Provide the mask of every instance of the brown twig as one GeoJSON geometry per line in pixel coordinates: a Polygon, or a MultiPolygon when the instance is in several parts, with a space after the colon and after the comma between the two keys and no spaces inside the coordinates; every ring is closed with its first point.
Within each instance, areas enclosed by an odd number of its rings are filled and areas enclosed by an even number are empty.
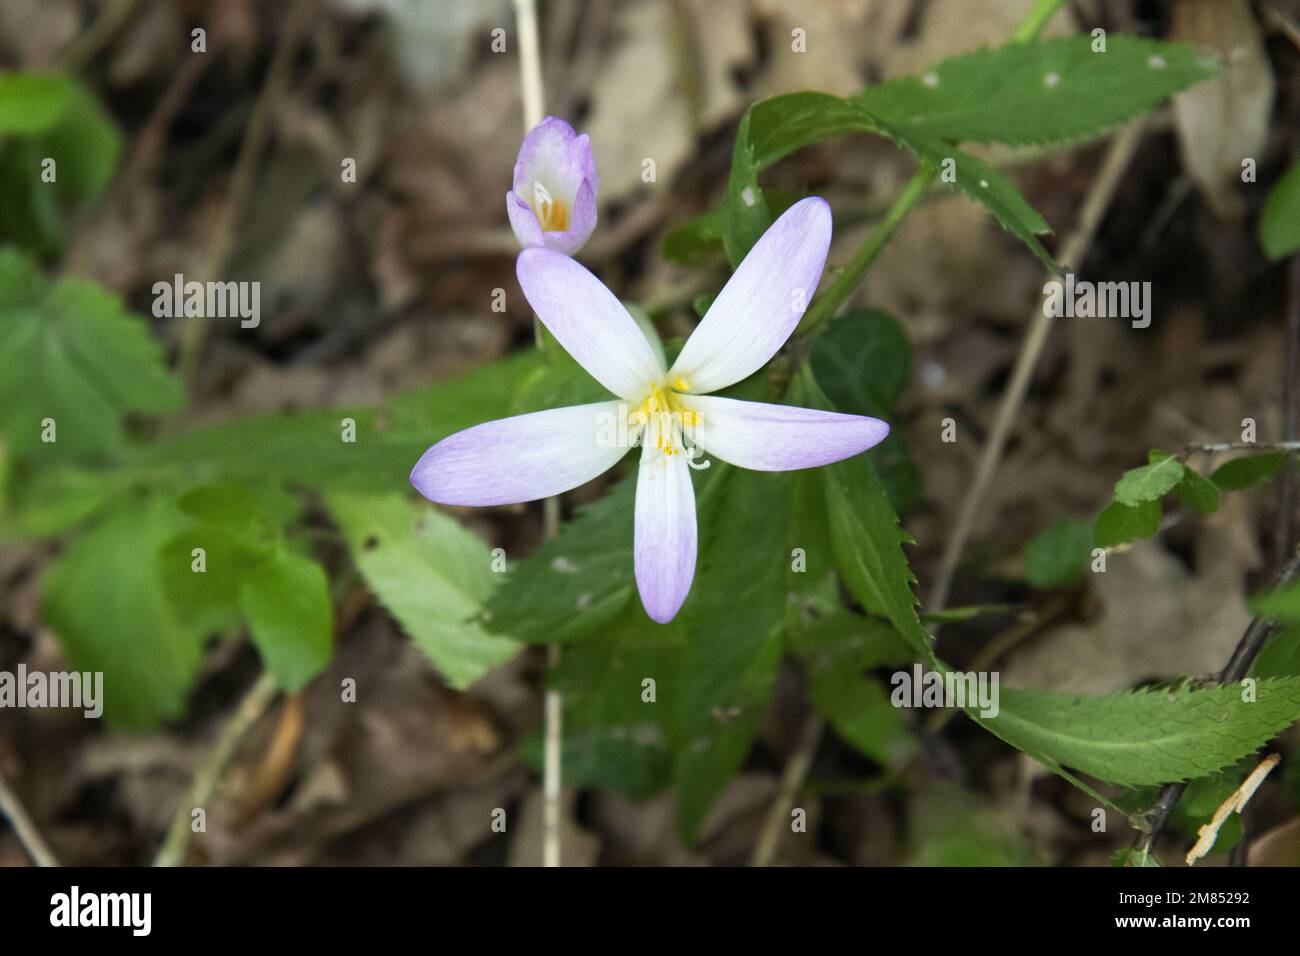
{"type": "Polygon", "coordinates": [[[751,866],[764,867],[771,864],[781,837],[788,823],[789,815],[810,767],[825,728],[825,723],[814,710],[807,717],[795,749],[783,772],[777,798],[771,805],[751,857],[751,866]]]}
{"type": "MultiPolygon", "coordinates": [[[[947,602],[955,572],[988,488],[994,476],[1033,375],[1054,323],[1054,317],[1041,306],[1035,309],[1008,386],[1003,395],[991,432],[964,500],[952,533],[947,538],[928,606],[934,610],[942,609],[947,602]]],[[[1108,210],[1121,178],[1143,135],[1146,120],[1137,120],[1125,127],[1112,140],[1104,158],[1101,169],[1088,192],[1076,227],[1062,245],[1059,260],[1063,265],[1077,269],[1084,258],[1099,225],[1108,210]]]]}

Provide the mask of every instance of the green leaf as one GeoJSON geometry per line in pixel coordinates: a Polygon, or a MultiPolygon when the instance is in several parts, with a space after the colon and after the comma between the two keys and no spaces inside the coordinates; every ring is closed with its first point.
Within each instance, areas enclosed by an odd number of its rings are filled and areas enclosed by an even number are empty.
{"type": "Polygon", "coordinates": [[[1031,541],[1024,552],[1025,579],[1033,586],[1041,589],[1076,584],[1084,578],[1088,570],[1092,547],[1092,529],[1087,523],[1073,516],[1066,516],[1031,541]]]}
{"type": "Polygon", "coordinates": [[[118,471],[104,471],[75,467],[57,467],[25,471],[23,478],[9,488],[4,510],[0,517],[0,539],[52,537],[69,529],[111,505],[132,487],[131,476],[118,471]]]}
{"type": "Polygon", "coordinates": [[[1004,176],[987,164],[925,130],[905,129],[872,115],[858,103],[823,93],[803,92],[777,96],[754,104],[741,120],[722,215],[723,241],[732,264],[736,265],[772,220],[771,211],[756,178],[764,168],[799,148],[845,133],[857,132],[882,134],[915,154],[922,164],[942,174],[940,179],[955,186],[991,211],[1003,226],[1021,239],[1049,269],[1057,269],[1054,261],[1035,237],[1051,229],[1004,176]]]}
{"type": "Polygon", "coordinates": [[[765,197],[757,179],[759,169],[749,135],[754,107],[742,117],[733,151],[733,156],[727,191],[721,213],[723,246],[733,267],[738,266],[753,245],[771,223],[773,218],[765,197]]]}
{"type": "Polygon", "coordinates": [[[1295,162],[1283,175],[1270,192],[1261,214],[1259,226],[1260,245],[1271,260],[1278,260],[1300,250],[1300,162],[1295,162]]]}
{"type": "Polygon", "coordinates": [[[785,582],[790,569],[791,535],[789,503],[794,484],[791,473],[760,473],[731,468],[715,461],[712,467],[695,475],[701,521],[699,562],[693,588],[677,619],[666,627],[679,636],[679,649],[668,657],[660,684],[667,709],[668,740],[674,756],[679,833],[688,841],[696,835],[714,801],[744,761],[771,701],[782,652],[781,628],[786,601],[785,582]]]}
{"type": "MultiPolygon", "coordinates": [[[[816,340],[809,360],[817,383],[837,410],[889,420],[911,377],[911,348],[901,326],[893,316],[881,310],[849,311],[831,320],[816,340]]],[[[919,501],[921,494],[921,476],[902,431],[895,427],[882,443],[868,453],[896,511],[905,512],[919,501]]]]}
{"type": "Polygon", "coordinates": [[[813,346],[810,361],[814,377],[836,409],[851,413],[884,418],[892,413],[910,381],[911,371],[911,348],[900,323],[890,314],[881,310],[848,311],[830,321],[813,346]]]}
{"type": "MultiPolygon", "coordinates": [[[[901,546],[914,541],[902,528],[872,462],[862,454],[819,469],[824,488],[831,539],[838,569],[849,590],[868,612],[884,616],[923,660],[934,661],[929,635],[919,620],[913,587],[915,578],[901,546]]],[[[808,406],[826,409],[831,405],[813,377],[807,365],[796,381],[795,397],[808,406]]]]}
{"type": "Polygon", "coordinates": [[[996,142],[1016,145],[1046,143],[1085,138],[1146,112],[1178,92],[1214,75],[1219,65],[1191,46],[1121,35],[1107,37],[1105,52],[1093,52],[1093,37],[1084,35],[1005,45],[996,49],[983,49],[943,61],[921,75],[905,77],[870,87],[852,100],[902,131],[950,141],[996,142]]]}
{"type": "MultiPolygon", "coordinates": [[[[1252,674],[1258,677],[1300,677],[1300,629],[1292,626],[1283,629],[1269,639],[1258,655],[1253,665],[1252,674]]],[[[1300,597],[1296,597],[1294,608],[1300,606],[1300,597]]],[[[1294,620],[1294,616],[1289,614],[1288,620],[1294,620]]]]}
{"type": "Polygon", "coordinates": [[[1128,786],[1155,785],[1205,776],[1248,756],[1300,717],[1300,678],[1258,681],[1255,702],[1242,701],[1243,688],[1236,685],[1203,690],[1179,689],[1174,691],[1144,690],[1096,696],[1083,696],[1036,691],[1002,690],[1000,715],[980,721],[993,733],[1051,767],[1068,767],[1105,781],[1128,786]]]}
{"type": "Polygon", "coordinates": [[[1287,621],[1300,622],[1300,584],[1292,583],[1255,597],[1248,603],[1253,614],[1274,617],[1287,621]]]}
{"type": "Polygon", "coordinates": [[[1159,530],[1162,514],[1161,501],[1155,500],[1131,506],[1115,501],[1102,511],[1094,523],[1093,535],[1095,547],[1109,548],[1153,535],[1159,530]]]}
{"type": "Polygon", "coordinates": [[[75,203],[90,203],[103,195],[110,183],[122,150],[122,135],[87,88],[77,85],[59,122],[41,138],[40,151],[57,162],[57,184],[60,194],[75,203]]]}
{"type": "Polygon", "coordinates": [[[911,660],[912,652],[892,627],[878,620],[865,619],[841,609],[811,624],[791,640],[804,662],[812,704],[840,736],[866,755],[882,764],[890,764],[908,757],[915,749],[915,743],[905,727],[900,709],[893,707],[882,682],[863,673],[873,667],[903,663],[911,660]]]}
{"type": "Polygon", "coordinates": [[[327,506],[342,530],[355,564],[380,602],[391,612],[404,630],[454,687],[465,688],[493,667],[512,657],[518,649],[514,642],[486,632],[477,620],[494,585],[491,554],[486,544],[454,520],[429,506],[412,504],[398,496],[372,497],[338,492],[327,495],[327,506]]]}
{"type": "Polygon", "coordinates": [[[250,634],[267,670],[283,690],[290,692],[299,690],[328,665],[333,649],[333,616],[328,578],[321,566],[309,558],[281,549],[269,555],[246,571],[239,590],[239,608],[249,624],[250,634]]]}
{"type": "Polygon", "coordinates": [[[185,492],[178,500],[180,510],[200,522],[226,529],[234,536],[253,544],[269,544],[279,530],[296,519],[300,509],[297,497],[286,493],[274,484],[254,486],[232,482],[224,482],[200,485],[185,492]]]}
{"type": "Polygon", "coordinates": [[[1174,489],[1180,501],[1186,506],[1202,514],[1210,514],[1217,511],[1221,502],[1221,494],[1218,486],[1212,481],[1204,477],[1193,469],[1185,467],[1184,478],[1174,489]]]}
{"type": "Polygon", "coordinates": [[[0,75],[0,134],[19,136],[31,136],[47,131],[58,121],[71,104],[77,91],[75,82],[63,74],[9,73],[0,75]]]}
{"type": "Polygon", "coordinates": [[[57,635],[73,669],[104,673],[105,716],[125,728],[146,729],[181,715],[201,660],[201,635],[180,620],[163,596],[155,557],[163,543],[180,530],[185,520],[168,500],[157,496],[124,500],[50,564],[42,580],[42,619],[57,635]]]}
{"type": "Polygon", "coordinates": [[[1229,461],[1218,467],[1210,476],[1210,480],[1224,491],[1242,490],[1270,479],[1280,471],[1289,457],[1285,452],[1270,453],[1244,456],[1229,461]]]}
{"type": "Polygon", "coordinates": [[[1157,501],[1182,481],[1185,469],[1180,461],[1167,453],[1154,450],[1150,453],[1150,464],[1126,472],[1116,484],[1114,495],[1116,501],[1129,506],[1135,506],[1148,502],[1157,501]]]}
{"type": "Polygon", "coordinates": [[[886,616],[921,659],[932,660],[929,636],[920,622],[916,609],[917,603],[912,589],[915,579],[901,547],[913,540],[903,531],[872,464],[861,455],[822,468],[833,544],[839,570],[849,590],[868,611],[886,616]]]}
{"type": "Polygon", "coordinates": [[[398,395],[382,406],[363,408],[314,409],[259,416],[202,428],[129,448],[124,464],[142,478],[169,471],[207,481],[223,478],[247,479],[251,484],[273,482],[316,489],[374,493],[406,493],[412,466],[430,445],[452,433],[487,420],[516,414],[522,387],[546,361],[530,348],[451,380],[398,395]],[[355,442],[342,441],[344,418],[355,421],[355,442]]]}
{"type": "Polygon", "coordinates": [[[699,215],[668,233],[661,242],[660,251],[665,258],[689,267],[697,267],[705,264],[717,254],[722,244],[721,210],[713,209],[699,215]]]}
{"type": "Polygon", "coordinates": [[[212,633],[233,626],[240,617],[239,595],[241,585],[251,564],[269,553],[249,549],[224,529],[213,525],[199,524],[181,532],[163,544],[158,554],[159,578],[162,589],[177,617],[201,633],[212,633]],[[202,549],[201,565],[199,556],[194,554],[195,549],[202,549]]]}
{"type": "Polygon", "coordinates": [[[662,724],[662,714],[673,693],[672,684],[663,684],[670,654],[680,653],[679,636],[658,625],[641,613],[624,615],[602,635],[601,640],[579,643],[566,647],[552,684],[561,691],[563,706],[563,766],[566,786],[607,788],[636,799],[648,797],[669,782],[672,761],[662,724]],[[652,698],[646,680],[655,680],[652,698]]]}
{"type": "MultiPolygon", "coordinates": [[[[628,606],[635,592],[632,526],[635,480],[629,478],[614,485],[604,497],[579,509],[574,519],[562,525],[558,535],[521,560],[514,562],[487,602],[486,628],[528,643],[576,640],[598,634],[628,606]]],[[[642,614],[639,604],[632,613],[642,614]]]]}
{"type": "Polygon", "coordinates": [[[165,412],[177,409],[183,401],[182,389],[166,370],[160,349],[141,320],[126,311],[119,299],[88,282],[66,278],[48,286],[30,263],[11,250],[0,250],[0,280],[17,282],[0,300],[0,433],[16,456],[36,456],[59,460],[117,450],[123,442],[125,418],[131,412],[165,412]],[[42,442],[45,419],[54,419],[56,442],[42,442]]]}
{"type": "Polygon", "coordinates": [[[65,206],[96,200],[106,189],[121,153],[122,136],[86,86],[65,75],[0,75],[0,173],[0,230],[28,250],[43,257],[55,254],[62,244],[64,233],[62,213],[65,206]]]}

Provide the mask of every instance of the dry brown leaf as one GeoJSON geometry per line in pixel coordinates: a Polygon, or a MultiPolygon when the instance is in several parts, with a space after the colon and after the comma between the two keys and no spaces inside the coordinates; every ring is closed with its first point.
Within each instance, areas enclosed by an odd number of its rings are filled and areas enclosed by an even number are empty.
{"type": "Polygon", "coordinates": [[[1220,53],[1224,67],[1219,75],[1175,96],[1174,111],[1184,167],[1217,218],[1234,221],[1240,218],[1244,208],[1236,187],[1241,183],[1242,161],[1248,158],[1258,161],[1265,144],[1274,95],[1274,80],[1258,24],[1247,0],[1180,0],[1174,10],[1170,39],[1206,46],[1220,53]]]}

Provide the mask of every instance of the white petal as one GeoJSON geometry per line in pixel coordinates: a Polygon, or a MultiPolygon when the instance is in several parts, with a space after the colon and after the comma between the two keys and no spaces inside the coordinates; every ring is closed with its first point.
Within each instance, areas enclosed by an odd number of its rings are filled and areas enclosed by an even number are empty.
{"type": "Polygon", "coordinates": [[[825,201],[812,196],[792,205],[760,238],[731,277],[685,345],[668,377],[684,380],[689,391],[696,394],[712,392],[742,380],[763,366],[789,338],[814,294],[823,270],[831,237],[831,213],[825,201]]]}
{"type": "Polygon", "coordinates": [[[679,447],[675,454],[667,455],[647,441],[643,449],[636,491],[634,545],[635,576],[643,605],[648,615],[658,623],[667,623],[676,615],[690,590],[695,570],[697,547],[696,513],[690,472],[685,455],[679,447]]]}
{"type": "Polygon", "coordinates": [[[550,249],[530,248],[520,253],[517,260],[517,274],[526,298],[541,320],[566,350],[601,384],[615,394],[638,404],[663,377],[663,367],[629,313],[609,290],[590,272],[566,255],[550,249]]]}
{"type": "Polygon", "coordinates": [[[427,498],[442,505],[487,506],[523,502],[549,497],[579,486],[608,470],[625,454],[628,446],[608,439],[620,432],[616,425],[623,403],[611,401],[553,409],[487,422],[450,435],[427,450],[411,472],[411,483],[427,498]]]}
{"type": "Polygon", "coordinates": [[[781,471],[817,467],[847,458],[873,447],[885,438],[890,429],[885,422],[869,417],[791,406],[744,401],[716,396],[682,396],[677,398],[688,410],[698,413],[698,421],[687,429],[687,436],[719,459],[741,467],[761,471],[781,471]]]}

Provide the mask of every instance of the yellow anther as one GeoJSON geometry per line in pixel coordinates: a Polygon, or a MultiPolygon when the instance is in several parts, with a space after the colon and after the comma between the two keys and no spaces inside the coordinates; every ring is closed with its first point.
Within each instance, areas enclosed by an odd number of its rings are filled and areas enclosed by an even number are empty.
{"type": "Polygon", "coordinates": [[[676,391],[683,392],[689,391],[689,383],[681,377],[679,376],[672,381],[672,386],[676,391]]]}

